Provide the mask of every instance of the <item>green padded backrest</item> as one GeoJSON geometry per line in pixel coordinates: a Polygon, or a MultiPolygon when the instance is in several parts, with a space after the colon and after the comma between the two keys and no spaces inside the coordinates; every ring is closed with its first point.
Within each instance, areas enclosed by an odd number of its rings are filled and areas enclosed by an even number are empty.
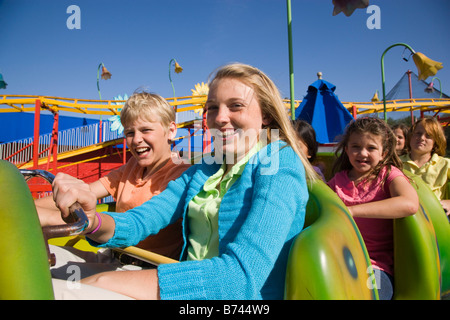
{"type": "Polygon", "coordinates": [[[38,300],[54,298],[46,247],[42,231],[33,199],[28,186],[19,170],[13,164],[0,159],[0,232],[1,236],[0,247],[1,262],[0,267],[0,300],[27,299],[38,300]]]}
{"type": "Polygon", "coordinates": [[[374,278],[366,248],[358,230],[346,207],[338,196],[326,185],[321,181],[316,181],[309,189],[310,196],[307,204],[305,228],[295,239],[292,245],[288,260],[285,291],[285,299],[321,299],[325,300],[348,299],[378,299],[378,294],[373,285],[374,278]]]}

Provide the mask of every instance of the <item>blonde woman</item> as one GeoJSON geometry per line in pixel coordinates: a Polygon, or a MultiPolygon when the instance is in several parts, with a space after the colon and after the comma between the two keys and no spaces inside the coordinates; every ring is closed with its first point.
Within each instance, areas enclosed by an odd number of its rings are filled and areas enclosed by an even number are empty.
{"type": "Polygon", "coordinates": [[[83,283],[114,291],[133,298],[146,299],[283,299],[286,264],[290,247],[294,238],[303,228],[306,204],[308,199],[307,181],[316,179],[316,173],[298,147],[298,140],[276,86],[264,73],[254,67],[242,64],[230,64],[219,69],[210,83],[210,89],[206,105],[208,126],[213,132],[215,153],[214,158],[207,157],[200,163],[187,170],[180,178],[169,184],[166,190],[141,206],[127,212],[126,216],[113,213],[95,213],[95,198],[83,183],[76,187],[62,177],[57,177],[54,183],[56,200],[64,215],[68,213],[67,208],[75,201],[79,201],[89,216],[90,223],[86,231],[91,242],[100,246],[129,246],[182,217],[185,242],[179,263],[161,265],[155,270],[112,272],[104,273],[84,279],[83,283]]]}

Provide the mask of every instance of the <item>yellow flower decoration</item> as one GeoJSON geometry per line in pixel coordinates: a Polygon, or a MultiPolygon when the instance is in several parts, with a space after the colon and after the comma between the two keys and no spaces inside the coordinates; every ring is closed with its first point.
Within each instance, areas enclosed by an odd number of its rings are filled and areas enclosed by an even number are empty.
{"type": "Polygon", "coordinates": [[[417,52],[413,55],[413,59],[416,66],[418,70],[419,74],[418,76],[419,80],[424,80],[431,76],[434,76],[437,72],[439,70],[443,68],[443,67],[442,63],[433,60],[427,57],[423,54],[419,52],[417,52]]]}
{"type": "Polygon", "coordinates": [[[191,89],[192,93],[193,96],[206,95],[208,95],[209,91],[209,89],[208,85],[203,82],[201,84],[199,83],[195,85],[195,89],[191,89]]]}
{"type": "Polygon", "coordinates": [[[180,73],[184,70],[183,69],[179,64],[179,63],[175,61],[175,71],[176,73],[180,73]]]}
{"type": "MultiPolygon", "coordinates": [[[[201,84],[199,83],[195,85],[195,89],[191,89],[192,93],[193,96],[208,95],[209,91],[209,88],[207,83],[206,85],[203,81],[201,84]]],[[[202,109],[197,109],[193,111],[197,113],[200,115],[204,112],[203,111],[202,109]]]]}
{"type": "Polygon", "coordinates": [[[373,102],[378,102],[380,101],[378,95],[378,91],[376,91],[371,100],[373,102]]]}
{"type": "Polygon", "coordinates": [[[105,66],[102,67],[102,71],[101,78],[105,80],[106,80],[110,79],[112,75],[111,74],[106,68],[105,66]]]}

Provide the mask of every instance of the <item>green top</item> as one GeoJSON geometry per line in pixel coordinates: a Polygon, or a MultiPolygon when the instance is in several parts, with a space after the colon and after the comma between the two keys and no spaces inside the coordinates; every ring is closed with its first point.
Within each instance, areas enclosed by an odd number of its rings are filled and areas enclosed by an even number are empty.
{"type": "Polygon", "coordinates": [[[190,202],[188,207],[189,231],[189,235],[188,239],[189,243],[187,260],[197,260],[208,259],[219,255],[218,214],[221,202],[225,194],[234,183],[241,175],[249,159],[262,148],[262,143],[258,142],[240,161],[233,166],[229,172],[224,175],[226,168],[226,163],[223,163],[219,170],[206,181],[202,189],[190,202]]]}

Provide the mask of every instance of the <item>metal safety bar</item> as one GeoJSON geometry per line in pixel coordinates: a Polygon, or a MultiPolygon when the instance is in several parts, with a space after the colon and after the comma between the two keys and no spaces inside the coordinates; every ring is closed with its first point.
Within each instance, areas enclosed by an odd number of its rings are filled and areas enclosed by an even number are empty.
{"type": "MultiPolygon", "coordinates": [[[[48,246],[48,239],[70,236],[80,235],[87,227],[89,225],[89,221],[85,213],[80,204],[77,202],[69,207],[69,217],[64,220],[69,222],[65,225],[47,226],[42,228],[47,247],[47,251],[49,256],[49,263],[53,266],[55,263],[55,259],[54,255],[50,254],[48,246]]],[[[26,180],[28,180],[34,177],[40,177],[44,179],[50,183],[53,183],[55,176],[51,173],[44,170],[32,170],[23,169],[19,170],[26,180]]]]}

